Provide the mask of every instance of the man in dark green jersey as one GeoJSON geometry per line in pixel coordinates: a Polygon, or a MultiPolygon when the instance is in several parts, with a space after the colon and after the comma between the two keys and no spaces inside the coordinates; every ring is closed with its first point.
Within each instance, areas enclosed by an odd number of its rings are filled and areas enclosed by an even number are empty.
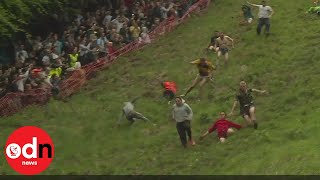
{"type": "Polygon", "coordinates": [[[248,124],[252,124],[253,122],[254,129],[257,129],[258,125],[256,121],[255,110],[255,105],[254,107],[252,92],[257,92],[263,94],[267,93],[267,91],[265,90],[260,90],[248,88],[246,83],[245,81],[241,81],[240,83],[240,87],[239,91],[236,95],[230,115],[232,115],[237,104],[239,101],[240,107],[240,113],[247,122],[248,124]]]}

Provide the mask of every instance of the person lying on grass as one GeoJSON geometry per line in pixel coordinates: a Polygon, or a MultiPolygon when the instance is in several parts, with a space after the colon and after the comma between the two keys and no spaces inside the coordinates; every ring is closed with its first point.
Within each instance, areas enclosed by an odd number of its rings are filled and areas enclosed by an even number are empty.
{"type": "Polygon", "coordinates": [[[226,113],[222,111],[221,113],[220,111],[220,119],[219,119],[203,134],[200,138],[200,140],[202,140],[209,134],[216,130],[217,130],[217,134],[219,139],[221,143],[223,143],[225,142],[227,137],[235,132],[234,131],[232,128],[232,127],[238,129],[238,130],[243,127],[242,126],[238,124],[232,122],[226,119],[226,113]]]}
{"type": "MultiPolygon", "coordinates": [[[[138,97],[129,102],[124,102],[124,107],[122,109],[122,113],[121,113],[118,121],[118,125],[120,125],[120,121],[123,119],[124,115],[126,118],[130,123],[131,126],[136,120],[140,119],[145,121],[152,122],[142,114],[134,110],[134,103],[139,99],[138,97]]],[[[155,125],[157,124],[152,124],[155,125]]]]}

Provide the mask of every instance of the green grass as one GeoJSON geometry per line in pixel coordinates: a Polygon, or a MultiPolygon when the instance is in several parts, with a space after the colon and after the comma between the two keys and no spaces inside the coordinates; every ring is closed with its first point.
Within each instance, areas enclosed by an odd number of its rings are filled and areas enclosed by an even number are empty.
{"type": "MultiPolygon", "coordinates": [[[[305,9],[311,5],[310,1],[298,0],[293,1],[275,0],[270,3],[275,11],[271,27],[272,35],[268,38],[257,36],[255,32],[256,22],[249,28],[238,25],[241,4],[246,1],[234,0],[217,0],[216,5],[211,5],[208,12],[201,16],[192,17],[188,22],[180,26],[173,32],[161,38],[155,43],[144,49],[119,58],[115,64],[107,70],[103,71],[67,103],[53,101],[48,105],[49,115],[44,115],[45,108],[31,107],[11,117],[1,119],[0,124],[1,128],[0,139],[4,145],[6,139],[17,127],[25,125],[34,125],[42,128],[50,134],[55,144],[55,156],[51,165],[43,174],[154,174],[215,174],[320,174],[319,136],[320,97],[319,72],[320,60],[319,42],[320,22],[318,17],[304,15],[305,9]],[[158,80],[173,80],[177,82],[180,94],[184,92],[196,75],[198,70],[187,62],[202,56],[213,30],[223,31],[235,39],[235,47],[230,54],[230,67],[217,71],[214,86],[207,85],[205,92],[208,98],[200,102],[195,101],[197,89],[190,93],[190,97],[186,99],[193,109],[194,117],[192,124],[193,134],[197,139],[213,122],[200,119],[201,116],[206,114],[211,118],[216,118],[220,110],[230,110],[238,83],[241,79],[245,79],[251,87],[268,90],[270,94],[266,96],[255,96],[259,129],[255,131],[251,128],[241,130],[229,138],[227,144],[219,144],[214,133],[196,146],[186,150],[182,149],[175,127],[175,123],[169,120],[170,108],[165,102],[160,100],[161,90],[158,80]],[[144,96],[137,102],[136,110],[142,112],[159,126],[155,128],[146,123],[139,122],[130,128],[125,120],[120,128],[114,127],[122,107],[122,103],[136,96],[144,96]],[[249,67],[244,73],[239,69],[243,64],[249,67]]],[[[0,171],[9,174],[16,174],[1,156],[0,171]]],[[[239,115],[231,119],[241,124],[243,120],[239,115]]],[[[211,53],[210,57],[215,63],[216,55],[211,53]]]]}

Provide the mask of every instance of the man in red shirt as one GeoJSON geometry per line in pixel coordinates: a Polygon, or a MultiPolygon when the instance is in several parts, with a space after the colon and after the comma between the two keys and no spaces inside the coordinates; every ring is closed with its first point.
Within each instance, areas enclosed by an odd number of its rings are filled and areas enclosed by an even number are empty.
{"type": "Polygon", "coordinates": [[[203,134],[200,138],[200,140],[201,140],[209,134],[216,130],[217,130],[217,134],[221,143],[224,143],[226,140],[227,136],[235,132],[234,131],[232,128],[232,127],[238,129],[242,128],[242,126],[232,122],[226,119],[226,115],[225,112],[220,112],[220,114],[221,118],[214,123],[208,130],[208,131],[203,134]]]}

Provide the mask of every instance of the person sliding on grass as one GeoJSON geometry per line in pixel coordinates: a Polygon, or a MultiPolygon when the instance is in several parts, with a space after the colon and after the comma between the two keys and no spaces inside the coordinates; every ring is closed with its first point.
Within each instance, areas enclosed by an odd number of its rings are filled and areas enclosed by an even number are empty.
{"type": "Polygon", "coordinates": [[[221,113],[220,111],[220,119],[219,119],[203,134],[200,138],[200,140],[202,140],[209,134],[216,130],[217,130],[217,134],[219,139],[221,143],[224,143],[229,135],[230,135],[235,132],[234,131],[232,128],[232,127],[238,129],[238,130],[243,127],[242,126],[232,122],[226,119],[226,113],[222,111],[221,113]]]}
{"type": "Polygon", "coordinates": [[[185,94],[181,95],[183,97],[187,96],[188,93],[200,82],[199,87],[200,85],[199,92],[199,98],[203,97],[202,96],[202,88],[204,85],[208,80],[212,81],[213,76],[213,72],[216,68],[210,61],[204,58],[201,58],[191,62],[191,64],[196,64],[198,69],[199,74],[197,76],[192,85],[190,86],[185,94]]]}
{"type": "Polygon", "coordinates": [[[236,95],[231,111],[232,112],[228,115],[233,115],[234,110],[238,102],[239,102],[240,106],[240,113],[247,122],[248,124],[252,124],[253,122],[254,128],[255,129],[257,129],[258,125],[256,121],[255,110],[255,105],[254,107],[252,92],[257,92],[263,94],[267,93],[267,91],[266,90],[248,89],[245,81],[241,81],[240,83],[240,87],[239,91],[236,95]]]}
{"type": "MultiPolygon", "coordinates": [[[[119,118],[118,123],[119,126],[120,124],[120,122],[123,118],[125,116],[127,120],[131,123],[131,126],[136,120],[140,119],[146,121],[151,122],[150,120],[140,113],[135,111],[134,108],[134,103],[139,99],[137,98],[136,98],[129,102],[124,102],[124,106],[125,105],[122,109],[122,111],[119,118]]],[[[154,123],[153,125],[155,125],[154,123]]]]}
{"type": "Polygon", "coordinates": [[[189,141],[189,142],[191,145],[195,145],[195,142],[193,141],[191,127],[191,121],[193,117],[193,113],[192,110],[188,104],[184,102],[184,100],[180,97],[176,97],[175,99],[175,103],[173,106],[172,115],[172,119],[176,121],[176,128],[180,138],[182,144],[185,149],[187,146],[187,137],[188,135],[189,141]],[[187,132],[187,136],[186,135],[187,132]]]}

